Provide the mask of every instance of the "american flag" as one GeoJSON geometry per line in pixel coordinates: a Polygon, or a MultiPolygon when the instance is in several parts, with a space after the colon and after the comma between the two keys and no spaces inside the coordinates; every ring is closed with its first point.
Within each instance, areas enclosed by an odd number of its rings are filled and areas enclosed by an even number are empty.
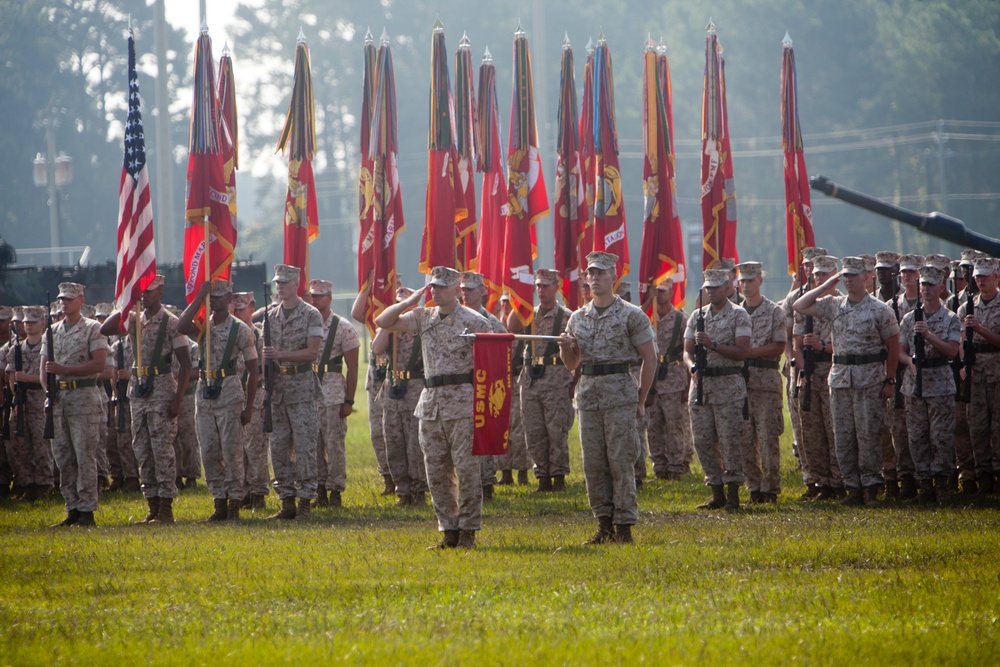
{"type": "Polygon", "coordinates": [[[120,187],[116,293],[116,309],[122,313],[122,332],[127,324],[127,315],[143,291],[155,277],[156,267],[152,207],[140,106],[140,100],[133,35],[130,30],[128,41],[128,74],[129,78],[128,113],[124,136],[124,156],[120,187]]]}

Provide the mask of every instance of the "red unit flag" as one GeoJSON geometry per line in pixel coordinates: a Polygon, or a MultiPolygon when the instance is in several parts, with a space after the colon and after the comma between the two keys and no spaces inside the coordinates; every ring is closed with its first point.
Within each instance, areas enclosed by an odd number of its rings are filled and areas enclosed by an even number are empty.
{"type": "MultiPolygon", "coordinates": [[[[358,240],[358,291],[362,292],[369,288],[369,276],[374,276],[375,264],[375,232],[373,227],[374,203],[374,162],[371,156],[372,106],[374,102],[376,79],[376,50],[371,32],[367,31],[363,49],[364,70],[363,75],[363,91],[361,115],[360,158],[358,202],[359,235],[358,240]]],[[[365,322],[370,334],[375,332],[374,320],[376,307],[374,294],[370,294],[365,310],[365,322]]]]}
{"type": "Polygon", "coordinates": [[[478,268],[489,291],[484,305],[491,313],[502,295],[504,282],[503,243],[508,199],[499,127],[499,110],[496,91],[496,75],[492,57],[487,49],[479,72],[478,108],[479,124],[483,141],[476,153],[477,169],[483,176],[481,207],[482,215],[478,241],[478,268]]]}
{"type": "MultiPolygon", "coordinates": [[[[388,36],[383,32],[376,63],[377,81],[374,100],[370,149],[373,157],[373,190],[372,217],[374,245],[373,269],[374,281],[367,310],[371,312],[372,320],[386,307],[394,303],[394,294],[397,277],[396,268],[396,238],[405,228],[397,160],[398,146],[396,101],[392,56],[388,36]]],[[[369,327],[374,332],[373,324],[369,327]]]]}
{"type": "Polygon", "coordinates": [[[309,281],[309,244],[317,238],[320,231],[314,174],[311,163],[315,153],[315,109],[309,60],[309,53],[304,34],[300,31],[297,41],[293,90],[285,123],[275,152],[289,150],[288,183],[284,213],[284,263],[302,269],[302,275],[299,285],[299,294],[304,293],[309,281]]]}
{"type": "Polygon", "coordinates": [[[428,146],[428,178],[425,205],[425,223],[422,237],[419,270],[428,275],[435,266],[445,266],[455,268],[459,265],[457,253],[459,241],[468,230],[463,223],[468,216],[464,195],[460,187],[457,171],[457,153],[454,140],[455,134],[454,108],[451,93],[443,24],[436,20],[432,37],[430,106],[428,146]]]}
{"type": "Polygon", "coordinates": [[[473,455],[503,455],[507,453],[509,440],[512,382],[512,345],[514,334],[476,334],[474,346],[474,424],[473,455]]]}
{"type": "MultiPolygon", "coordinates": [[[[673,281],[672,301],[678,307],[683,307],[686,272],[675,183],[670,76],[665,46],[656,49],[650,40],[646,46],[643,86],[644,209],[643,231],[639,272],[640,301],[645,301],[649,290],[668,281],[673,281]]],[[[648,310],[652,315],[652,304],[648,310]]]]}
{"type": "Polygon", "coordinates": [[[582,105],[579,123],[579,142],[582,171],[582,182],[587,213],[580,225],[578,251],[581,276],[587,269],[586,256],[595,249],[594,240],[594,170],[595,156],[593,130],[594,126],[594,62],[595,50],[591,39],[586,46],[587,59],[584,68],[584,81],[582,105]]]}
{"type": "Polygon", "coordinates": [[[155,276],[156,266],[151,195],[146,157],[133,35],[130,28],[128,40],[128,78],[129,82],[128,111],[123,143],[124,149],[123,167],[120,181],[119,220],[117,234],[117,271],[115,295],[115,308],[122,313],[121,324],[123,333],[128,320],[128,313],[155,276]]]}
{"type": "MultiPolygon", "coordinates": [[[[228,279],[230,267],[235,252],[236,230],[231,216],[227,180],[225,174],[225,146],[222,138],[220,108],[216,83],[211,41],[207,29],[203,29],[196,46],[195,61],[194,99],[191,115],[188,173],[184,259],[187,272],[186,291],[188,303],[192,302],[204,280],[228,279]]],[[[199,328],[203,322],[204,312],[200,312],[197,321],[199,328]]]]}
{"type": "Polygon", "coordinates": [[[562,277],[560,288],[564,301],[571,310],[579,309],[580,302],[579,276],[580,268],[580,233],[587,221],[588,213],[582,177],[581,156],[579,147],[577,102],[572,48],[567,35],[564,41],[561,66],[559,106],[557,117],[557,128],[556,203],[554,217],[555,257],[555,268],[562,277]]]}
{"type": "Polygon", "coordinates": [[[549,208],[538,146],[533,97],[533,87],[530,52],[526,35],[519,25],[515,33],[513,53],[513,81],[507,162],[508,166],[508,204],[504,243],[505,291],[509,296],[512,308],[525,328],[532,322],[534,309],[534,288],[533,261],[537,254],[535,222],[549,213],[549,208]]]}
{"type": "Polygon", "coordinates": [[[781,96],[782,143],[784,159],[784,177],[786,208],[786,232],[788,269],[789,275],[795,275],[803,261],[802,248],[815,246],[812,218],[810,191],[797,105],[797,76],[792,41],[787,33],[782,43],[783,51],[780,92],[781,96]]]}
{"type": "Polygon", "coordinates": [[[594,249],[618,255],[615,289],[630,271],[627,231],[619,162],[614,101],[612,63],[610,50],[602,34],[598,41],[594,63],[594,148],[595,152],[594,171],[594,249]]]}
{"type": "Polygon", "coordinates": [[[457,256],[459,270],[476,271],[477,261],[476,223],[477,225],[475,182],[474,176],[476,153],[480,144],[478,120],[478,111],[476,103],[471,54],[471,43],[467,36],[463,34],[456,56],[456,147],[458,184],[467,216],[462,222],[459,232],[457,256]]]}
{"type": "Polygon", "coordinates": [[[701,198],[703,229],[703,268],[710,268],[719,258],[731,258],[738,262],[738,255],[736,247],[736,197],[729,137],[725,92],[724,60],[721,45],[718,41],[714,22],[707,25],[706,50],[702,119],[702,139],[701,198]]]}

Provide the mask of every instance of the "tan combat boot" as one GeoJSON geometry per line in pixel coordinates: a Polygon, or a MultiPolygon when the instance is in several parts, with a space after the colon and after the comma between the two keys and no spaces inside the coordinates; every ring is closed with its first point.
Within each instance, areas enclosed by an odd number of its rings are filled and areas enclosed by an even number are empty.
{"type": "Polygon", "coordinates": [[[311,500],[300,497],[297,512],[296,510],[295,520],[300,521],[304,521],[309,519],[311,511],[311,500]]]}
{"type": "Polygon", "coordinates": [[[271,519],[294,520],[296,517],[296,513],[295,496],[290,496],[292,497],[282,498],[281,501],[282,507],[280,511],[266,518],[271,519]]]}
{"type": "Polygon", "coordinates": [[[223,498],[221,499],[214,499],[214,513],[207,518],[205,522],[218,522],[227,520],[228,513],[227,500],[223,498]]]}
{"type": "Polygon", "coordinates": [[[615,537],[613,522],[612,517],[606,516],[598,517],[599,526],[598,529],[589,539],[584,542],[584,545],[596,545],[608,543],[614,541],[615,537]]]}
{"type": "Polygon", "coordinates": [[[172,504],[173,498],[160,498],[159,507],[155,518],[151,519],[149,523],[164,524],[174,524],[174,517],[172,509],[172,504]]]}
{"type": "Polygon", "coordinates": [[[726,504],[725,486],[721,484],[716,485],[711,485],[713,495],[712,499],[702,504],[697,506],[697,509],[702,509],[713,510],[723,508],[726,504]]]}
{"type": "Polygon", "coordinates": [[[156,518],[159,508],[160,502],[160,498],[156,497],[146,498],[148,506],[148,514],[139,523],[147,523],[151,522],[156,518]]]}
{"type": "Polygon", "coordinates": [[[460,535],[460,530],[445,530],[440,541],[436,544],[426,549],[429,550],[455,548],[458,546],[460,535]]]}

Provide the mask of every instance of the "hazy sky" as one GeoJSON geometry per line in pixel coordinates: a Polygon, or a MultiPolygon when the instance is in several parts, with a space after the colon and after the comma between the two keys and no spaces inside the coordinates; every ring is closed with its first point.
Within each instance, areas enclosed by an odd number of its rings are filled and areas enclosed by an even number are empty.
{"type": "MultiPolygon", "coordinates": [[[[186,29],[193,42],[196,37],[200,26],[199,8],[200,4],[199,0],[166,0],[166,20],[178,28],[186,29]]],[[[206,0],[208,24],[213,38],[213,43],[217,41],[220,48],[228,40],[233,43],[225,29],[235,12],[240,0],[206,0]]]]}

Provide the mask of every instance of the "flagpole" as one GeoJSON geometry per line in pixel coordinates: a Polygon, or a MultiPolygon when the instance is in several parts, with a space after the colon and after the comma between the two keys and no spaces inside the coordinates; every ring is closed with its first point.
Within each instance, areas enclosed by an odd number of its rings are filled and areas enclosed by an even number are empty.
{"type": "MultiPolygon", "coordinates": [[[[205,343],[204,347],[205,353],[204,368],[207,373],[211,370],[211,340],[210,336],[211,318],[210,298],[211,292],[211,285],[205,296],[205,314],[203,334],[205,343]]],[[[204,228],[205,250],[204,257],[205,275],[204,282],[211,283],[211,272],[210,251],[211,250],[209,216],[204,216],[204,228]]]]}
{"type": "MultiPolygon", "coordinates": [[[[539,341],[558,341],[562,339],[562,336],[544,335],[515,334],[511,334],[514,340],[539,341]]],[[[467,338],[476,338],[479,334],[473,332],[469,332],[467,328],[460,334],[458,334],[458,337],[467,338]]]]}

